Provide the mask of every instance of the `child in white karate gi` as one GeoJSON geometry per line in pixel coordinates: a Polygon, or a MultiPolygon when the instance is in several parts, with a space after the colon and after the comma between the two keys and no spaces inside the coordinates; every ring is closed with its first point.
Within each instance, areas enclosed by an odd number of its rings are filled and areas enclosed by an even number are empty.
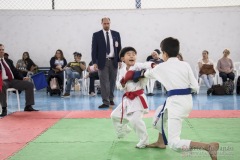
{"type": "Polygon", "coordinates": [[[160,106],[156,111],[155,116],[153,120],[154,124],[154,128],[158,130],[159,134],[157,142],[151,144],[146,147],[161,148],[166,148],[167,141],[164,136],[163,124],[168,126],[168,143],[169,147],[176,151],[196,149],[202,149],[207,151],[210,155],[213,160],[217,160],[217,151],[219,148],[219,143],[215,142],[209,143],[196,142],[189,140],[184,140],[180,138],[181,131],[182,127],[182,123],[183,119],[187,117],[191,111],[193,105],[191,92],[198,92],[199,89],[197,81],[194,76],[192,70],[187,62],[179,61],[177,57],[180,48],[179,41],[174,38],[170,37],[163,40],[160,45],[161,49],[163,53],[163,58],[165,62],[158,65],[155,68],[148,70],[144,73],[144,77],[153,78],[159,81],[167,89],[168,97],[165,103],[165,106],[160,106]],[[166,125],[166,120],[169,122],[166,125]]]}
{"type": "Polygon", "coordinates": [[[136,57],[137,51],[132,47],[124,47],[120,52],[120,59],[126,64],[119,72],[119,80],[117,84],[118,89],[126,91],[125,92],[122,99],[122,103],[120,103],[116,109],[112,112],[111,116],[118,138],[122,138],[126,136],[131,130],[128,125],[129,122],[130,124],[137,135],[139,139],[139,143],[135,146],[138,148],[145,148],[149,143],[148,136],[145,123],[142,118],[144,114],[148,112],[148,106],[147,102],[146,97],[143,92],[144,92],[143,88],[147,85],[147,79],[143,78],[135,83],[133,80],[133,70],[137,70],[139,71],[143,69],[150,68],[154,67],[154,63],[150,62],[142,63],[136,63],[136,57]]]}

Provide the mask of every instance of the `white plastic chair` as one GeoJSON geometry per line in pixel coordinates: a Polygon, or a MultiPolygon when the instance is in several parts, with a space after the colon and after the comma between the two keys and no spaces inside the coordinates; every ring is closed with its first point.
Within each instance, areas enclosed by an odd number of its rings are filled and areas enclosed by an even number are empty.
{"type": "Polygon", "coordinates": [[[199,66],[198,63],[195,67],[195,70],[196,78],[198,82],[199,88],[201,86],[202,82],[202,78],[199,77],[199,66]]]}
{"type": "MultiPolygon", "coordinates": [[[[94,83],[95,93],[97,93],[97,88],[100,87],[100,80],[98,79],[99,80],[95,80],[94,83]]],[[[91,78],[87,77],[86,82],[87,82],[87,86],[86,90],[88,91],[86,91],[88,95],[89,93],[90,79],[91,78]]]]}
{"type": "Polygon", "coordinates": [[[7,105],[8,103],[8,98],[9,92],[11,92],[15,91],[16,93],[18,105],[18,111],[20,111],[20,102],[19,93],[17,89],[13,88],[8,88],[6,92],[7,92],[6,99],[7,105]]]}
{"type": "Polygon", "coordinates": [[[240,62],[234,62],[233,64],[234,66],[235,76],[236,80],[240,75],[240,62]]]}

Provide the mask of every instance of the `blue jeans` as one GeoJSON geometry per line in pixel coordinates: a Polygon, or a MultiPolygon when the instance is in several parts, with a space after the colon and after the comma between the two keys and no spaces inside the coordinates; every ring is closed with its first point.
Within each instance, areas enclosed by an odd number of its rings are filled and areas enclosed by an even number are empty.
{"type": "Polygon", "coordinates": [[[70,93],[71,88],[72,84],[72,82],[76,79],[74,78],[79,78],[77,79],[81,78],[80,74],[79,73],[75,71],[70,68],[69,68],[65,70],[67,79],[67,83],[65,91],[65,93],[70,93]]]}

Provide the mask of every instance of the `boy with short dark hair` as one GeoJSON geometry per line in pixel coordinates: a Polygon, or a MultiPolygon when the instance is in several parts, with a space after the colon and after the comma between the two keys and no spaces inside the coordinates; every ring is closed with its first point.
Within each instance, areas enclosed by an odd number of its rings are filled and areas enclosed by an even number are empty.
{"type": "Polygon", "coordinates": [[[122,138],[126,136],[131,130],[128,125],[129,122],[139,138],[139,142],[136,146],[136,148],[145,148],[148,143],[148,136],[145,123],[142,119],[143,118],[143,114],[148,112],[148,107],[146,99],[143,88],[146,86],[147,80],[146,78],[142,78],[142,79],[136,82],[133,81],[134,71],[140,71],[144,69],[153,67],[153,63],[149,62],[143,63],[136,63],[137,51],[132,47],[124,47],[120,52],[120,59],[126,64],[119,72],[119,81],[117,82],[117,86],[120,90],[124,90],[125,92],[122,99],[122,103],[120,103],[116,109],[112,112],[111,116],[118,138],[122,138]]]}
{"type": "Polygon", "coordinates": [[[197,81],[194,76],[190,65],[186,62],[178,60],[177,56],[180,48],[179,41],[174,38],[170,37],[163,40],[160,45],[163,54],[163,58],[165,62],[158,65],[153,69],[148,70],[144,73],[144,77],[153,78],[159,81],[165,87],[167,91],[168,97],[164,105],[159,107],[156,111],[153,123],[155,129],[159,131],[158,141],[152,144],[148,145],[148,147],[156,148],[160,148],[165,149],[167,144],[174,150],[179,151],[183,150],[200,149],[206,150],[210,155],[213,160],[217,160],[217,151],[219,148],[219,143],[215,142],[210,143],[194,142],[190,140],[186,140],[180,139],[182,124],[183,119],[187,117],[191,111],[193,105],[191,92],[198,92],[199,88],[197,81]],[[167,142],[164,132],[163,124],[166,124],[166,120],[168,120],[168,136],[169,142],[167,142]]]}

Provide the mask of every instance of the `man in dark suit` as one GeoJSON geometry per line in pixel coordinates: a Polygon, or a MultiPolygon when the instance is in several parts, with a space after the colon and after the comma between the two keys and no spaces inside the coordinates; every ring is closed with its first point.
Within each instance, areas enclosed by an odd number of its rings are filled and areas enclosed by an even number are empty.
{"type": "Polygon", "coordinates": [[[0,44],[0,103],[2,107],[2,112],[0,115],[2,117],[7,115],[7,109],[6,94],[6,90],[9,88],[13,88],[17,89],[21,91],[25,90],[25,95],[26,105],[24,109],[24,111],[39,111],[32,108],[32,105],[34,105],[34,90],[33,92],[34,87],[32,83],[28,81],[30,79],[27,77],[22,77],[22,76],[14,66],[12,62],[10,60],[6,59],[4,59],[4,45],[2,44],[0,44]]]}
{"type": "Polygon", "coordinates": [[[114,88],[115,88],[117,72],[119,63],[121,63],[118,55],[121,49],[121,40],[120,35],[117,31],[110,30],[110,18],[106,17],[102,19],[102,25],[103,29],[99,31],[94,33],[92,39],[92,61],[94,65],[95,69],[98,69],[99,79],[100,79],[101,93],[103,104],[98,107],[101,108],[108,108],[110,104],[111,105],[114,105],[114,100],[113,102],[114,94],[114,88]]]}

